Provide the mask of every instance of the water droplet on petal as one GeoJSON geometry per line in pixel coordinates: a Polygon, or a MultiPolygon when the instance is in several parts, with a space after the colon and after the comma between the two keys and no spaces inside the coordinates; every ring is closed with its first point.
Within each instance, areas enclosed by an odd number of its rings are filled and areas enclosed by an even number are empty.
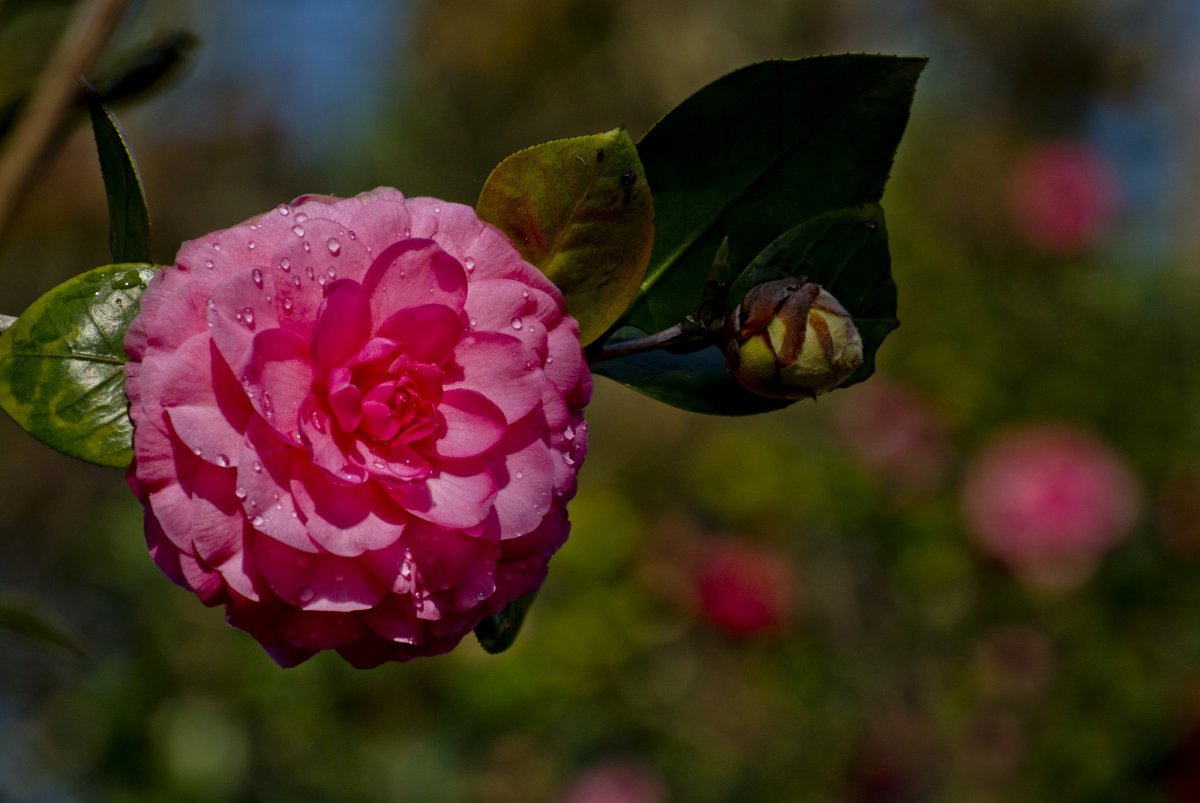
{"type": "Polygon", "coordinates": [[[310,280],[314,279],[315,274],[314,270],[312,266],[307,266],[305,269],[305,274],[310,280]]]}
{"type": "Polygon", "coordinates": [[[469,319],[469,324],[472,329],[474,329],[477,325],[477,319],[473,317],[469,319]]]}
{"type": "Polygon", "coordinates": [[[574,466],[576,464],[576,460],[568,453],[564,452],[562,455],[563,461],[566,465],[570,466],[574,466]]]}
{"type": "Polygon", "coordinates": [[[282,216],[286,216],[290,214],[290,208],[285,204],[280,204],[277,208],[277,212],[282,216]]]}
{"type": "Polygon", "coordinates": [[[222,454],[218,454],[216,460],[217,458],[217,464],[222,467],[229,467],[231,463],[230,458],[226,455],[222,454]]]}
{"type": "Polygon", "coordinates": [[[526,299],[530,298],[530,291],[526,289],[527,290],[522,290],[522,297],[526,299]]]}
{"type": "Polygon", "coordinates": [[[279,265],[280,269],[285,272],[289,272],[291,267],[291,261],[285,257],[280,260],[279,265]]]}
{"type": "Polygon", "coordinates": [[[282,304],[283,310],[289,314],[292,310],[294,305],[292,300],[289,296],[283,299],[282,304]]]}
{"type": "Polygon", "coordinates": [[[411,229],[407,227],[403,230],[403,236],[406,238],[411,237],[411,229]]]}
{"type": "Polygon", "coordinates": [[[523,327],[523,323],[520,318],[514,317],[511,322],[511,327],[515,330],[519,330],[523,327]]]}
{"type": "Polygon", "coordinates": [[[235,496],[240,500],[245,500],[247,496],[247,492],[245,488],[239,485],[235,490],[235,496]]]}
{"type": "Polygon", "coordinates": [[[436,214],[440,214],[441,209],[440,206],[435,206],[433,209],[433,213],[436,214]]]}
{"type": "Polygon", "coordinates": [[[311,253],[311,246],[308,241],[304,241],[302,245],[303,245],[303,250],[307,253],[311,253]]]}
{"type": "Polygon", "coordinates": [[[255,250],[256,248],[256,242],[254,241],[249,241],[247,245],[248,249],[251,250],[255,250]]]}
{"type": "Polygon", "coordinates": [[[303,237],[305,233],[304,229],[301,225],[297,224],[291,228],[292,233],[298,237],[303,237]]]}
{"type": "Polygon", "coordinates": [[[253,526],[258,527],[262,526],[265,522],[265,519],[261,515],[257,515],[253,517],[251,522],[253,526]]]}
{"type": "Polygon", "coordinates": [[[301,280],[299,276],[293,276],[292,281],[293,285],[298,288],[301,286],[301,280]]]}
{"type": "Polygon", "coordinates": [[[303,212],[299,212],[296,216],[297,223],[304,223],[308,219],[308,215],[303,212]]]}
{"type": "Polygon", "coordinates": [[[464,267],[467,272],[472,272],[475,267],[475,260],[471,257],[467,257],[464,261],[464,267]]]}
{"type": "Polygon", "coordinates": [[[575,437],[575,432],[573,428],[568,425],[563,432],[563,437],[568,440],[573,440],[575,437]]]}
{"type": "Polygon", "coordinates": [[[212,259],[205,259],[205,267],[210,270],[214,268],[214,263],[212,259]]]}
{"type": "Polygon", "coordinates": [[[517,471],[515,475],[515,478],[519,480],[524,478],[524,476],[525,476],[523,471],[517,471]]]}
{"type": "Polygon", "coordinates": [[[202,457],[202,449],[198,447],[197,447],[193,449],[193,451],[194,455],[198,457],[202,457]]]}
{"type": "Polygon", "coordinates": [[[212,246],[215,251],[219,251],[221,250],[221,246],[219,242],[214,242],[212,246]]]}
{"type": "Polygon", "coordinates": [[[298,597],[302,602],[306,603],[310,601],[315,597],[315,593],[312,588],[305,586],[299,590],[298,597]]]}
{"type": "Polygon", "coordinates": [[[351,240],[355,240],[357,239],[357,235],[355,231],[349,229],[348,234],[351,240]]]}
{"type": "Polygon", "coordinates": [[[340,242],[335,238],[329,238],[326,245],[331,255],[336,256],[340,254],[341,248],[340,242]]]}
{"type": "Polygon", "coordinates": [[[255,267],[252,271],[252,279],[257,288],[262,289],[264,285],[263,280],[263,275],[261,270],[255,267]]]}
{"type": "Polygon", "coordinates": [[[252,465],[253,470],[257,473],[261,473],[263,468],[260,462],[256,461],[252,465]]]}
{"type": "Polygon", "coordinates": [[[252,308],[246,307],[241,311],[242,321],[248,328],[253,329],[255,321],[255,314],[252,308]]]}

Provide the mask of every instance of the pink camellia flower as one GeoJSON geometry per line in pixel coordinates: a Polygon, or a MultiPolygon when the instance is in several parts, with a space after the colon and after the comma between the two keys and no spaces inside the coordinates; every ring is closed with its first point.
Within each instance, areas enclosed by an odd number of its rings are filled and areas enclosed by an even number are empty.
{"type": "Polygon", "coordinates": [[[1009,207],[1016,231],[1036,248],[1053,254],[1070,254],[1085,251],[1096,246],[1112,225],[1118,207],[1118,183],[1109,164],[1094,148],[1083,142],[1064,141],[1044,144],[1031,148],[1018,162],[1009,190],[1009,207]]]}
{"type": "Polygon", "coordinates": [[[540,586],[550,557],[568,535],[565,502],[575,493],[576,473],[587,448],[582,412],[592,390],[575,323],[555,286],[521,258],[507,238],[463,206],[380,189],[346,200],[310,195],[239,225],[184,244],[175,266],[161,270],[142,296],[140,315],[127,331],[127,386],[135,429],[130,485],[146,507],[146,536],[159,568],[209,605],[225,604],[229,622],[253,635],[279,664],[290,667],[328,648],[360,668],[448,651],[482,619],[540,586]]]}
{"type": "Polygon", "coordinates": [[[696,582],[699,612],[703,619],[718,629],[739,637],[758,636],[778,629],[791,613],[795,601],[796,579],[792,565],[784,556],[768,548],[748,543],[731,541],[712,545],[705,549],[698,567],[696,582]]]}
{"type": "Polygon", "coordinates": [[[1087,431],[1061,425],[1031,425],[1000,436],[977,456],[967,472],[963,496],[964,512],[970,531],[982,549],[1015,569],[1021,576],[1038,586],[1060,587],[1075,585],[1087,577],[1101,554],[1131,530],[1140,504],[1136,480],[1121,459],[1103,442],[1087,431]]]}

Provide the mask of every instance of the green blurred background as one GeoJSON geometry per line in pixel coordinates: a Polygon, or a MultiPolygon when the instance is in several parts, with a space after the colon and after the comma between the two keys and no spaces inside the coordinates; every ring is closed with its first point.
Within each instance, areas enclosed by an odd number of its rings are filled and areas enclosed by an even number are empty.
{"type": "MultiPolygon", "coordinates": [[[[157,260],[169,262],[179,242],[235,223],[304,192],[352,194],[381,184],[470,204],[496,162],[527,144],[627,125],[634,137],[699,86],[749,61],[847,51],[930,55],[885,199],[903,324],[879,354],[879,375],[863,386],[755,419],[711,419],[675,411],[602,379],[588,412],[592,446],[571,511],[574,528],[514,649],[492,658],[469,641],[448,656],[358,673],[330,654],[283,672],[249,639],[159,574],[145,553],[139,509],[119,473],[73,463],[0,420],[0,586],[59,619],[88,649],[84,659],[0,630],[0,801],[558,801],[565,803],[752,801],[1200,801],[1200,194],[1200,5],[1192,0],[663,0],[347,1],[146,0],[126,19],[111,52],[167,29],[189,28],[203,39],[188,70],[149,100],[117,109],[139,158],[155,223],[157,260]],[[963,477],[996,433],[1043,421],[1072,426],[1105,443],[1136,476],[1137,524],[1066,586],[1040,587],[978,548],[962,512],[963,477]]],[[[108,262],[103,192],[90,135],[78,127],[40,176],[0,246],[0,312],[14,314],[69,275],[108,262]]],[[[0,100],[21,90],[39,70],[71,7],[70,2],[0,2],[0,100]]]]}

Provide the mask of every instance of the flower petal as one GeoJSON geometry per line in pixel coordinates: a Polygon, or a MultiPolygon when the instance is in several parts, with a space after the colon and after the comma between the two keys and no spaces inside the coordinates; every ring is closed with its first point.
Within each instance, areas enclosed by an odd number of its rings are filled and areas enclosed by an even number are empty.
{"type": "Polygon", "coordinates": [[[379,326],[399,310],[411,307],[435,304],[448,307],[456,314],[462,311],[467,292],[467,282],[462,266],[431,240],[411,239],[394,243],[381,251],[375,258],[363,281],[363,286],[371,296],[372,320],[379,326]]]}
{"type": "Polygon", "coordinates": [[[298,552],[270,538],[260,538],[253,541],[256,563],[273,590],[288,604],[305,610],[343,612],[365,610],[371,608],[384,598],[386,590],[363,566],[360,561],[332,555],[314,555],[298,552]]]}
{"type": "Polygon", "coordinates": [[[438,411],[444,426],[439,428],[440,434],[434,446],[438,455],[445,458],[475,457],[482,454],[500,442],[507,429],[506,418],[500,409],[481,393],[463,389],[445,391],[438,411]]]}
{"type": "Polygon", "coordinates": [[[454,360],[458,370],[447,373],[446,390],[461,389],[474,391],[485,396],[501,410],[510,424],[520,420],[540,402],[544,380],[539,356],[514,337],[486,332],[465,334],[455,351],[454,360]]]}

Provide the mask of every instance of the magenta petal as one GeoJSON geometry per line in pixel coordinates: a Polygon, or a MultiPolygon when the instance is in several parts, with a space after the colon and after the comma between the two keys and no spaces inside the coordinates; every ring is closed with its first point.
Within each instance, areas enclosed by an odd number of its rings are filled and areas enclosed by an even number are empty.
{"type": "Polygon", "coordinates": [[[312,350],[318,370],[322,376],[343,364],[358,352],[370,337],[370,302],[366,292],[357,282],[343,279],[335,282],[327,288],[328,294],[318,313],[318,317],[312,340],[312,350]]]}
{"type": "Polygon", "coordinates": [[[302,465],[293,477],[292,492],[306,519],[308,532],[315,541],[333,554],[349,557],[361,555],[364,551],[384,548],[398,540],[402,535],[407,517],[374,483],[348,484],[337,481],[319,469],[302,465]]]}
{"type": "Polygon", "coordinates": [[[501,456],[495,473],[501,486],[495,498],[494,505],[499,518],[502,539],[515,538],[534,530],[551,508],[554,473],[552,452],[530,427],[518,426],[511,429],[497,451],[501,456]]]}
{"type": "Polygon", "coordinates": [[[424,639],[424,625],[417,617],[412,601],[391,596],[373,610],[361,614],[361,619],[370,629],[384,638],[400,644],[420,644],[424,639]]]}
{"type": "Polygon", "coordinates": [[[456,314],[462,310],[467,292],[466,276],[461,265],[431,240],[409,239],[392,244],[377,255],[363,281],[363,285],[371,296],[372,319],[378,326],[401,309],[432,304],[449,307],[456,314]]]}
{"type": "Polygon", "coordinates": [[[249,428],[247,442],[238,460],[235,495],[253,529],[296,550],[316,553],[318,549],[309,536],[291,493],[290,477],[294,462],[304,459],[296,451],[281,445],[259,418],[249,428]]]}
{"type": "Polygon", "coordinates": [[[357,560],[329,555],[314,555],[298,552],[270,538],[261,538],[254,541],[255,560],[267,582],[283,600],[294,607],[317,611],[356,611],[368,609],[378,603],[386,595],[386,590],[357,560]]]}
{"type": "Polygon", "coordinates": [[[460,389],[446,391],[438,409],[445,426],[435,444],[437,454],[446,458],[474,457],[482,454],[499,442],[505,434],[507,427],[503,412],[482,394],[474,391],[460,389]]]}
{"type": "Polygon", "coordinates": [[[515,338],[495,333],[468,333],[459,343],[454,358],[461,372],[457,375],[451,374],[445,386],[447,390],[462,389],[474,391],[484,395],[501,409],[509,423],[515,423],[536,407],[542,396],[542,385],[546,381],[540,367],[541,362],[536,353],[530,350],[515,338]]]}
{"type": "Polygon", "coordinates": [[[299,413],[312,388],[313,376],[307,345],[296,336],[281,329],[272,329],[260,333],[254,339],[250,360],[246,372],[246,380],[254,391],[251,401],[262,416],[279,432],[290,439],[298,437],[299,413]]]}
{"type": "Polygon", "coordinates": [[[338,426],[344,432],[352,432],[358,427],[362,414],[362,397],[361,392],[357,386],[350,384],[350,372],[344,368],[334,370],[330,379],[330,391],[328,397],[329,404],[338,426]]]}
{"type": "Polygon", "coordinates": [[[289,643],[296,647],[307,649],[335,649],[349,645],[361,637],[367,631],[356,614],[313,609],[305,610],[293,610],[286,610],[281,614],[277,623],[280,632],[289,643]]]}
{"type": "Polygon", "coordinates": [[[400,310],[388,317],[377,329],[376,335],[394,341],[396,349],[414,361],[440,366],[450,355],[461,336],[463,328],[459,314],[449,307],[441,305],[424,305],[400,310]]]}
{"type": "Polygon", "coordinates": [[[548,333],[548,351],[544,369],[545,374],[563,394],[567,394],[578,382],[581,372],[586,370],[583,361],[583,352],[580,346],[578,324],[573,318],[567,318],[557,327],[548,333]]]}
{"type": "Polygon", "coordinates": [[[511,325],[515,318],[525,323],[538,322],[545,329],[551,329],[559,325],[563,318],[562,308],[558,300],[543,292],[526,284],[508,279],[485,279],[470,282],[465,311],[474,322],[476,330],[505,332],[517,330],[511,325]]]}

